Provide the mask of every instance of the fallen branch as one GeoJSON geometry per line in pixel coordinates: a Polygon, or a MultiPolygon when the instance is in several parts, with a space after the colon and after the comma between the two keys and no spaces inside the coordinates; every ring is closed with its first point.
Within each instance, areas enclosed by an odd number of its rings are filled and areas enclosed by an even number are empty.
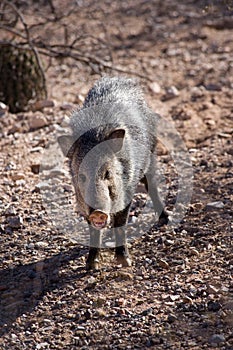
{"type": "MultiPolygon", "coordinates": [[[[68,34],[66,30],[64,36],[65,36],[64,40],[65,44],[58,44],[51,45],[46,44],[41,41],[32,40],[30,34],[31,29],[39,24],[32,24],[29,28],[25,21],[23,16],[19,9],[13,4],[8,0],[3,0],[6,4],[12,8],[18,16],[24,28],[25,34],[21,33],[15,29],[9,28],[8,26],[0,25],[0,29],[1,28],[8,32],[24,40],[24,42],[14,43],[10,41],[5,41],[17,47],[25,48],[27,45],[32,50],[34,54],[43,79],[43,83],[46,93],[47,93],[45,82],[45,76],[40,59],[40,55],[55,58],[70,58],[84,63],[88,65],[96,72],[96,65],[103,69],[107,69],[121,73],[132,75],[142,78],[146,80],[152,81],[148,76],[128,69],[123,67],[114,65],[113,63],[100,58],[94,55],[88,53],[84,53],[75,47],[78,43],[81,40],[86,36],[82,34],[79,36],[74,38],[70,44],[67,43],[68,34]]],[[[54,18],[50,21],[54,22],[59,20],[59,18],[64,18],[65,14],[59,17],[56,14],[52,1],[51,0],[49,4],[53,11],[52,11],[56,18],[54,18]]],[[[96,38],[90,35],[87,36],[91,38],[95,39],[102,44],[104,44],[109,47],[102,39],[96,38]]],[[[74,11],[73,9],[67,12],[67,16],[74,11]]],[[[45,25],[49,22],[41,22],[40,25],[45,25]]],[[[110,51],[109,55],[112,59],[111,52],[110,51]]]]}

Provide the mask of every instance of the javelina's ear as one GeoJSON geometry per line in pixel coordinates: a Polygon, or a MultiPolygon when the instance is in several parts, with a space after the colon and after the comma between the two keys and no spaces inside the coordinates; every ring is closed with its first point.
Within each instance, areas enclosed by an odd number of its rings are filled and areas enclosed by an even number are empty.
{"type": "Polygon", "coordinates": [[[107,140],[111,140],[110,145],[110,146],[114,152],[117,152],[121,150],[123,143],[123,142],[125,135],[125,130],[123,129],[117,129],[110,133],[110,134],[107,139],[107,140]]]}
{"type": "Polygon", "coordinates": [[[63,136],[58,137],[58,140],[57,138],[60,147],[65,157],[70,157],[71,153],[71,149],[73,144],[73,138],[71,136],[67,135],[63,135],[63,136]]]}

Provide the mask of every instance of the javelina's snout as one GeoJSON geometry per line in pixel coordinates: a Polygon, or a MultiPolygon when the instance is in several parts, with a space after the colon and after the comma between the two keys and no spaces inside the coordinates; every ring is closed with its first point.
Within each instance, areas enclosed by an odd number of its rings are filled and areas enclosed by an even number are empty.
{"type": "Polygon", "coordinates": [[[97,209],[98,210],[94,210],[89,216],[88,219],[91,225],[95,228],[100,230],[107,226],[109,217],[108,214],[107,214],[102,211],[97,209]]]}

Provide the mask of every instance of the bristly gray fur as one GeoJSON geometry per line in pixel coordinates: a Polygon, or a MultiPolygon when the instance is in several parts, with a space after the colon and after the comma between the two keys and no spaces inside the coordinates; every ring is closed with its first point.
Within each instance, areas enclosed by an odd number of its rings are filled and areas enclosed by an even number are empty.
{"type": "Polygon", "coordinates": [[[156,124],[158,119],[158,115],[151,111],[146,103],[141,89],[135,80],[122,77],[104,77],[97,81],[89,91],[84,102],[83,107],[74,113],[71,119],[71,128],[73,131],[73,136],[76,141],[81,135],[93,128],[99,128],[102,136],[107,134],[110,131],[109,128],[120,127],[128,129],[129,133],[134,134],[135,128],[139,128],[146,135],[149,148],[151,148],[149,144],[154,142],[152,138],[156,133],[156,124]]]}
{"type": "Polygon", "coordinates": [[[121,77],[104,77],[97,81],[94,85],[90,90],[84,102],[84,108],[92,106],[97,104],[104,103],[125,103],[128,105],[136,105],[141,108],[141,107],[145,107],[145,102],[142,91],[135,80],[127,78],[121,77]]]}

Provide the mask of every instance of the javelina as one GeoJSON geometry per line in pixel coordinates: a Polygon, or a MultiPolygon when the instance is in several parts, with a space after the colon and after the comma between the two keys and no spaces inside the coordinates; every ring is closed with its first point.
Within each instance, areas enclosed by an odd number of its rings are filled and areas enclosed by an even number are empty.
{"type": "Polygon", "coordinates": [[[152,199],[155,211],[159,214],[160,223],[168,223],[168,217],[159,197],[155,180],[155,169],[156,125],[158,116],[147,107],[141,91],[134,80],[117,77],[104,77],[98,81],[88,93],[82,108],[74,113],[71,118],[72,136],[60,136],[59,143],[70,160],[70,168],[77,199],[78,210],[84,215],[90,226],[90,248],[87,260],[87,269],[98,268],[102,230],[110,223],[115,235],[115,251],[117,263],[130,267],[131,261],[127,247],[125,230],[131,202],[137,186],[140,181],[144,183],[147,190],[152,199]]]}

